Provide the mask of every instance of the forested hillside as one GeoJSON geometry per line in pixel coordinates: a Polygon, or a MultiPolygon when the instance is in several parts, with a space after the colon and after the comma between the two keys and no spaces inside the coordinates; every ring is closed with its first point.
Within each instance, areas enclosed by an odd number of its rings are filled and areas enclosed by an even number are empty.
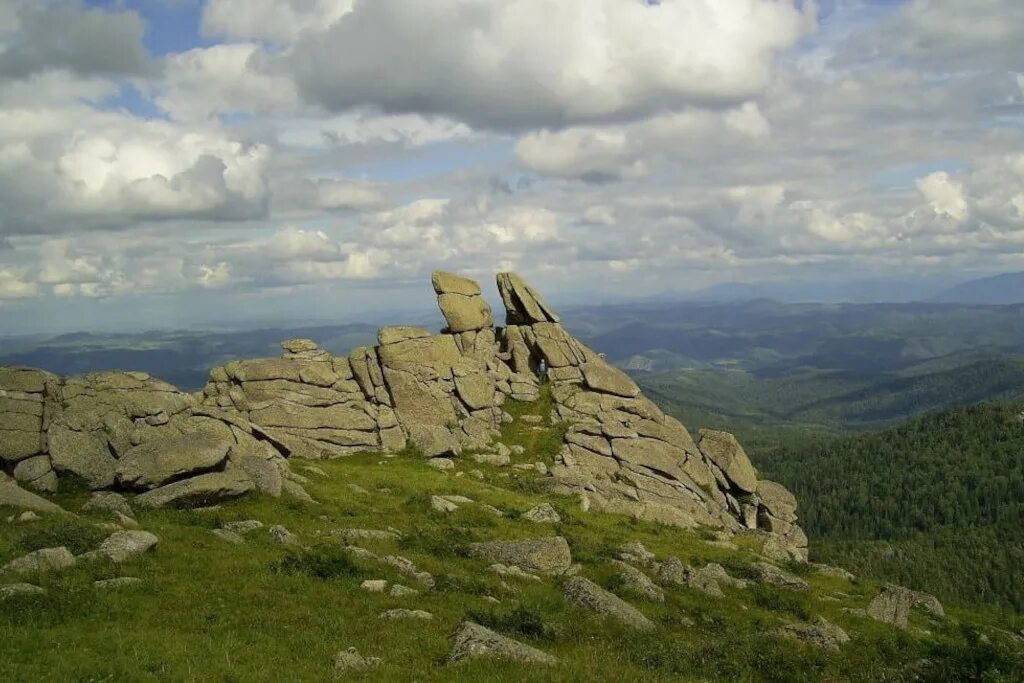
{"type": "Polygon", "coordinates": [[[934,592],[946,601],[963,604],[987,603],[1024,611],[1024,408],[1018,405],[984,405],[931,414],[881,432],[781,447],[763,456],[759,464],[763,473],[791,487],[801,504],[801,514],[817,560],[838,564],[861,574],[892,580],[934,592]]]}

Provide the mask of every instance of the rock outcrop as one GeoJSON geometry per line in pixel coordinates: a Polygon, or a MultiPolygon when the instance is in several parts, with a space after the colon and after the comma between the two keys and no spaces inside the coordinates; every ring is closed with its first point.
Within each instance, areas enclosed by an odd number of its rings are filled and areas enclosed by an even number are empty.
{"type": "Polygon", "coordinates": [[[253,491],[309,499],[287,465],[292,458],[323,459],[370,451],[399,452],[411,444],[426,457],[458,458],[464,450],[486,452],[498,436],[506,401],[533,401],[541,394],[537,370],[543,360],[555,413],[552,417],[568,425],[563,449],[543,480],[552,492],[578,497],[584,508],[686,528],[704,525],[728,533],[763,533],[766,555],[774,559],[807,559],[807,539],[797,523],[795,498],[780,485],[759,479],[747,455],[732,434],[703,430],[696,441],[685,427],[644,396],[634,380],[569,334],[540,294],[514,273],[499,273],[496,283],[506,310],[505,327],[498,327],[476,281],[438,271],[431,280],[448,327],[440,335],[409,325],[381,328],[376,346],[357,348],[346,356],[333,356],[309,339],[286,340],[281,357],[234,361],[213,369],[205,389],[192,396],[144,373],[107,372],[67,378],[28,368],[0,368],[0,469],[28,488],[52,492],[61,477],[75,476],[93,489],[135,492],[140,506],[200,506],[253,491]]]}

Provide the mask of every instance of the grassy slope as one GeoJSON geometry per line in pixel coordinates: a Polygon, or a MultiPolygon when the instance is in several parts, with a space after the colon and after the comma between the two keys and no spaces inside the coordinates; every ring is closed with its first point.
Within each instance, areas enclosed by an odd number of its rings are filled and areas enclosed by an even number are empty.
{"type": "MultiPolygon", "coordinates": [[[[701,534],[580,511],[571,499],[542,495],[530,475],[483,467],[485,481],[434,471],[418,458],[367,455],[318,464],[329,476],[313,479],[308,489],[322,504],[312,505],[256,497],[227,504],[215,512],[139,511],[140,525],[161,537],[157,550],[117,568],[102,565],[80,566],[56,576],[38,578],[49,594],[0,602],[0,680],[147,681],[230,681],[331,680],[330,656],[349,645],[385,661],[378,670],[349,676],[354,680],[651,680],[809,681],[830,680],[910,680],[909,666],[924,659],[924,680],[954,680],[994,672],[987,680],[1018,680],[1024,673],[1021,653],[997,638],[983,644],[969,624],[978,617],[958,610],[943,625],[917,621],[911,634],[842,612],[843,607],[862,607],[879,587],[871,582],[849,582],[811,572],[811,595],[769,588],[729,589],[721,600],[684,588],[670,588],[664,605],[630,599],[660,626],[653,634],[630,633],[564,603],[556,578],[538,584],[510,581],[517,590],[507,591],[481,561],[465,557],[465,544],[473,540],[563,534],[586,576],[613,587],[609,556],[625,540],[640,540],[661,557],[674,554],[687,562],[719,561],[740,576],[754,558],[746,538],[740,551],[711,546],[701,534]],[[402,542],[361,542],[379,554],[398,553],[436,576],[437,589],[414,597],[394,598],[359,590],[361,580],[380,577],[414,586],[389,567],[348,561],[328,532],[340,527],[383,528],[392,526],[406,533],[402,542]],[[476,661],[451,668],[440,663],[450,648],[449,634],[467,613],[561,658],[552,668],[476,661]],[[854,640],[837,656],[814,650],[772,635],[779,624],[822,615],[846,629],[854,640]],[[288,527],[315,550],[299,554],[272,543],[265,529],[252,532],[243,546],[229,545],[209,532],[223,522],[252,518],[288,527]],[[468,503],[452,514],[432,512],[430,494],[461,494],[507,511],[501,519],[468,503]],[[554,528],[517,519],[517,514],[547,500],[562,510],[563,523],[554,528]],[[436,615],[433,621],[382,622],[377,615],[396,606],[423,609],[436,615]],[[91,581],[118,575],[141,576],[144,586],[109,592],[96,592],[91,581]],[[500,606],[483,600],[487,593],[501,598],[500,606]],[[369,494],[354,493],[350,484],[362,486],[369,494]]],[[[0,562],[47,544],[72,543],[80,553],[104,537],[92,524],[103,517],[89,515],[76,522],[0,523],[0,562]]],[[[519,421],[505,430],[504,442],[528,446],[523,461],[550,460],[560,440],[557,427],[538,431],[519,421]]],[[[68,491],[59,497],[69,509],[78,509],[87,494],[68,491]]],[[[543,406],[518,406],[515,412],[536,411],[543,406]]]]}

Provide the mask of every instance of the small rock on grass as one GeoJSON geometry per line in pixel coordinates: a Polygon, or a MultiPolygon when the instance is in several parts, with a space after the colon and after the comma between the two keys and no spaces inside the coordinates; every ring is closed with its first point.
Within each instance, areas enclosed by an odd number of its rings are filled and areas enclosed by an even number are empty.
{"type": "Polygon", "coordinates": [[[14,584],[0,586],[0,601],[20,596],[29,595],[41,595],[46,593],[45,589],[35,585],[26,583],[18,583],[14,584]]]}
{"type": "Polygon", "coordinates": [[[25,511],[17,518],[21,522],[30,522],[37,521],[41,518],[35,512],[31,511],[25,511]]]}
{"type": "Polygon", "coordinates": [[[269,528],[269,534],[274,541],[282,545],[291,546],[299,546],[300,544],[299,538],[284,527],[280,525],[275,525],[269,528]]]}
{"type": "Polygon", "coordinates": [[[136,577],[119,577],[110,579],[94,581],[94,586],[99,589],[115,589],[140,585],[143,581],[136,577]]]}
{"type": "Polygon", "coordinates": [[[555,657],[523,643],[501,635],[473,622],[467,621],[460,624],[453,635],[453,646],[448,657],[448,663],[452,664],[469,659],[495,659],[542,664],[555,664],[557,661],[555,657]]]}
{"type": "Polygon", "coordinates": [[[388,620],[409,619],[432,620],[434,615],[423,610],[414,610],[399,608],[386,611],[380,614],[379,618],[388,620]]]}
{"type": "Polygon", "coordinates": [[[393,584],[390,590],[389,595],[392,597],[411,597],[419,594],[419,591],[400,584],[393,584]]]}
{"type": "Polygon", "coordinates": [[[448,458],[432,458],[428,461],[428,465],[433,468],[442,471],[455,470],[455,462],[448,458]]]}
{"type": "Polygon", "coordinates": [[[374,593],[381,593],[385,591],[388,583],[387,580],[379,579],[381,580],[364,580],[361,584],[362,590],[374,593]]]}
{"type": "Polygon", "coordinates": [[[561,522],[561,518],[557,511],[549,504],[544,503],[533,508],[522,515],[523,518],[529,521],[537,523],[551,523],[556,524],[561,522]]]}
{"type": "Polygon", "coordinates": [[[351,647],[347,650],[341,651],[335,654],[333,658],[333,667],[336,673],[342,673],[350,671],[356,671],[368,669],[380,665],[381,659],[377,657],[364,657],[360,655],[356,648],[351,647]]]}
{"type": "Polygon", "coordinates": [[[91,559],[104,557],[115,563],[120,563],[139,555],[151,549],[157,545],[159,540],[155,535],[146,531],[131,530],[116,532],[103,541],[98,550],[85,554],[91,559]]]}
{"type": "Polygon", "coordinates": [[[257,520],[243,520],[239,521],[229,522],[222,525],[223,529],[239,534],[244,534],[264,527],[263,523],[257,520]]]}
{"type": "Polygon", "coordinates": [[[431,496],[431,508],[436,511],[441,512],[450,513],[458,510],[458,505],[439,496],[431,496]]]}
{"type": "Polygon", "coordinates": [[[59,571],[72,566],[76,563],[76,558],[65,546],[41,549],[9,562],[0,569],[0,575],[11,574],[25,574],[39,572],[59,571]]]}
{"type": "Polygon", "coordinates": [[[654,628],[654,624],[649,620],[636,608],[584,577],[574,576],[566,582],[564,590],[565,597],[568,601],[598,614],[612,618],[628,626],[641,630],[650,630],[654,628]]]}
{"type": "Polygon", "coordinates": [[[211,533],[222,540],[234,545],[240,545],[244,543],[244,539],[238,534],[225,528],[211,530],[211,533]]]}

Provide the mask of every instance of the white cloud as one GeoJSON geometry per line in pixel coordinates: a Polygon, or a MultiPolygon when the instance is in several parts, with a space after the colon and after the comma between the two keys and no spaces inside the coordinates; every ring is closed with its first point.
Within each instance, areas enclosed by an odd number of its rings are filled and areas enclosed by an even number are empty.
{"type": "Polygon", "coordinates": [[[292,81],[287,77],[269,73],[266,68],[266,58],[258,45],[249,43],[237,43],[198,48],[169,56],[165,64],[165,73],[160,85],[157,103],[175,119],[189,120],[204,119],[214,114],[238,112],[242,111],[264,113],[291,108],[297,103],[297,96],[292,81]]]}
{"type": "Polygon", "coordinates": [[[739,103],[762,91],[768,82],[775,53],[791,46],[815,25],[812,2],[801,11],[792,0],[696,0],[649,3],[643,0],[474,0],[439,0],[426,4],[404,0],[376,0],[354,4],[353,10],[320,33],[306,32],[286,60],[307,100],[338,110],[370,105],[395,113],[417,112],[448,115],[475,126],[503,128],[558,127],[581,122],[641,118],[658,111],[693,104],[739,103]]]}
{"type": "Polygon", "coordinates": [[[954,180],[945,172],[936,172],[916,181],[916,186],[934,212],[941,216],[947,216],[955,221],[960,222],[966,220],[968,213],[968,205],[964,193],[964,188],[962,184],[954,180]]]}
{"type": "Polygon", "coordinates": [[[203,10],[202,27],[205,34],[215,36],[224,36],[235,39],[257,39],[283,43],[292,42],[305,32],[323,30],[351,11],[355,0],[208,0],[203,10]]]}

